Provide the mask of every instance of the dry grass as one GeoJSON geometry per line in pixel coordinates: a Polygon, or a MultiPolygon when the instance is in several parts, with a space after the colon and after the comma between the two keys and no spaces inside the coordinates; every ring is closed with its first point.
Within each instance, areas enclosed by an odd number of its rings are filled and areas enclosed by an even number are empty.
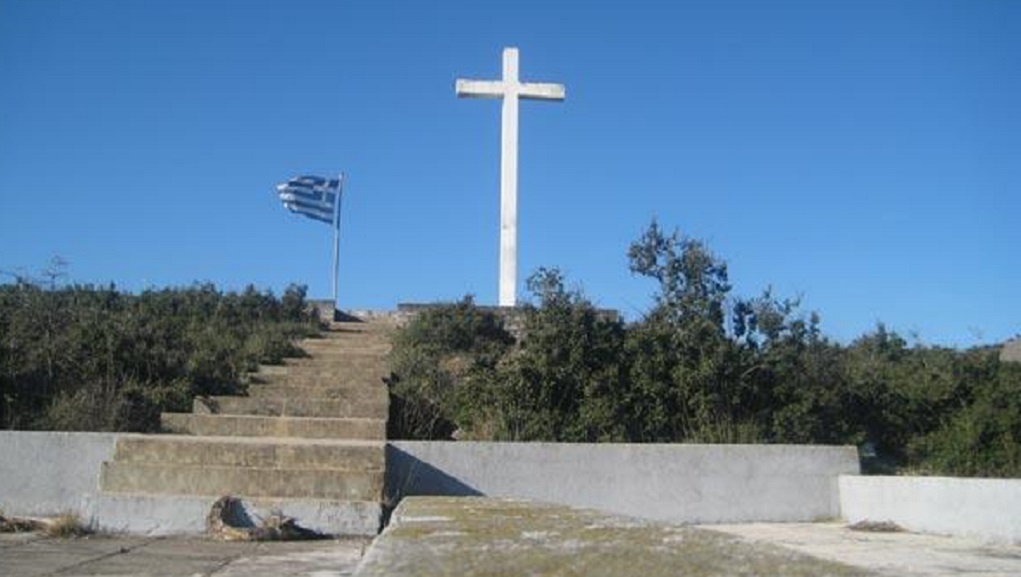
{"type": "Polygon", "coordinates": [[[42,531],[46,536],[54,538],[74,538],[81,537],[93,534],[95,531],[90,525],[83,522],[80,516],[76,513],[67,512],[55,518],[48,520],[42,531]]]}
{"type": "Polygon", "coordinates": [[[94,533],[94,529],[82,521],[80,516],[76,513],[68,512],[54,518],[42,519],[15,517],[5,517],[0,511],[0,533],[39,533],[52,538],[70,538],[86,536],[94,533]]]}
{"type": "Polygon", "coordinates": [[[19,533],[32,532],[41,530],[44,524],[38,520],[12,517],[5,517],[0,511],[0,533],[19,533]]]}

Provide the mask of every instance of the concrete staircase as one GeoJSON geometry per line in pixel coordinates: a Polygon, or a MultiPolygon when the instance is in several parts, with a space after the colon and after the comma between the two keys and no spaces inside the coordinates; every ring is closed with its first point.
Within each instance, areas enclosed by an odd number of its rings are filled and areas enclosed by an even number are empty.
{"type": "Polygon", "coordinates": [[[333,534],[375,535],[381,523],[388,393],[383,379],[388,373],[386,362],[392,326],[383,321],[333,323],[323,337],[299,342],[309,357],[288,360],[284,366],[263,366],[251,376],[247,397],[224,396],[195,398],[192,413],[163,413],[161,426],[168,435],[139,435],[119,439],[113,459],[102,464],[100,516],[108,527],[136,532],[165,533],[201,531],[211,503],[225,495],[242,498],[252,518],[264,517],[273,512],[295,517],[301,526],[333,534]]]}

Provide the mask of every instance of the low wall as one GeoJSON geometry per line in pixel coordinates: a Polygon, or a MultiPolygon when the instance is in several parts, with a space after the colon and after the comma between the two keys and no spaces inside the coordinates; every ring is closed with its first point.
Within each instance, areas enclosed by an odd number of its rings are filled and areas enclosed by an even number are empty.
{"type": "MultiPolygon", "coordinates": [[[[842,516],[849,522],[890,520],[912,531],[969,536],[994,541],[1021,543],[1021,480],[858,476],[857,454],[853,447],[705,445],[656,445],[435,442],[391,442],[387,448],[387,492],[392,498],[413,495],[478,495],[527,498],[670,522],[805,521],[842,516]]],[[[101,464],[112,459],[116,440],[124,434],[0,431],[0,510],[9,515],[50,516],[72,511],[87,519],[106,515],[98,486],[101,464]]]]}
{"type": "Polygon", "coordinates": [[[938,477],[909,477],[841,476],[839,480],[840,507],[843,517],[850,523],[865,521],[891,521],[910,531],[972,537],[993,542],[1021,543],[1021,479],[969,479],[938,477]]]}
{"type": "Polygon", "coordinates": [[[93,517],[98,493],[99,478],[102,462],[112,459],[116,438],[125,435],[108,433],[50,432],[0,431],[0,510],[9,515],[38,516],[53,516],[68,512],[75,512],[87,519],[93,517]]]}
{"type": "Polygon", "coordinates": [[[758,445],[658,445],[442,442],[390,442],[387,454],[387,491],[391,498],[415,495],[477,495],[525,498],[663,521],[689,523],[711,523],[765,521],[807,521],[838,517],[837,477],[842,474],[858,474],[858,457],[854,447],[758,445]]]}

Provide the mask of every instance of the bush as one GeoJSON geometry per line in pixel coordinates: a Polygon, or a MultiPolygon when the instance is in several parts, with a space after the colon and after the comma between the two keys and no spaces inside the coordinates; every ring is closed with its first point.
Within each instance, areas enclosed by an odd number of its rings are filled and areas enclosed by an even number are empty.
{"type": "Polygon", "coordinates": [[[425,311],[398,334],[393,351],[391,434],[400,438],[465,438],[490,440],[853,444],[867,449],[866,472],[904,471],[975,476],[1021,477],[1021,364],[1000,363],[996,349],[960,350],[912,345],[884,325],[844,346],[822,336],[818,314],[801,315],[796,301],[776,299],[769,290],[750,300],[731,298],[726,266],[701,242],[663,233],[654,222],[629,251],[631,271],[658,283],[654,306],[641,320],[627,325],[601,316],[581,292],[566,290],[559,271],[542,269],[527,282],[538,303],[524,306],[524,336],[516,343],[505,331],[498,316],[475,307],[471,299],[425,311]]]}
{"type": "Polygon", "coordinates": [[[513,338],[504,328],[502,319],[492,312],[480,310],[469,296],[457,303],[438,305],[421,313],[396,335],[391,356],[392,377],[390,381],[391,404],[388,437],[402,439],[447,439],[457,428],[458,415],[471,415],[471,410],[461,403],[474,404],[470,396],[465,396],[464,391],[475,391],[471,384],[481,376],[492,372],[514,342],[513,338]]]}
{"type": "Polygon", "coordinates": [[[159,413],[165,410],[187,411],[192,396],[239,393],[244,390],[243,376],[262,362],[277,362],[298,352],[293,340],[318,333],[319,324],[305,313],[304,287],[290,286],[281,299],[250,286],[240,293],[224,293],[207,283],[186,288],[151,290],[133,296],[110,287],[76,286],[44,288],[29,282],[21,281],[0,286],[0,427],[10,429],[48,429],[104,431],[153,431],[159,427],[159,413]]]}
{"type": "Polygon", "coordinates": [[[995,379],[979,384],[974,393],[974,401],[957,411],[944,413],[944,422],[933,432],[912,440],[909,445],[910,465],[920,472],[936,474],[962,476],[1013,477],[1021,476],[1021,363],[1004,363],[999,365],[995,379]]]}

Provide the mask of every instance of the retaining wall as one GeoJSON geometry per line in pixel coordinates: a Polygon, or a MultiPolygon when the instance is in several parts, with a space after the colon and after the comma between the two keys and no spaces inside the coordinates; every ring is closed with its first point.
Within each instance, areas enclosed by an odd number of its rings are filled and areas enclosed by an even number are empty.
{"type": "Polygon", "coordinates": [[[446,442],[390,442],[387,454],[387,489],[392,499],[412,495],[477,495],[526,498],[669,522],[708,523],[764,521],[809,521],[839,516],[837,481],[840,474],[858,474],[859,466],[855,447],[756,445],[656,445],[446,442]]]}
{"type": "Polygon", "coordinates": [[[972,537],[995,542],[1021,543],[1021,479],[969,479],[938,477],[907,477],[841,476],[839,480],[839,492],[842,515],[850,524],[865,521],[891,521],[910,531],[972,537]]]}
{"type": "MultiPolygon", "coordinates": [[[[912,531],[968,536],[993,541],[1021,543],[1021,480],[858,476],[857,452],[851,447],[704,445],[600,445],[535,443],[391,442],[387,449],[387,490],[390,497],[413,495],[478,495],[527,498],[671,522],[807,521],[841,516],[849,522],[890,520],[912,531]]],[[[100,464],[112,459],[116,440],[124,434],[0,431],[0,510],[9,515],[50,516],[72,511],[87,519],[110,516],[109,498],[99,495],[100,464]]]]}
{"type": "Polygon", "coordinates": [[[94,514],[99,487],[99,476],[102,463],[112,459],[116,439],[123,434],[103,433],[0,431],[0,510],[9,515],[38,516],[54,516],[68,512],[76,512],[84,518],[91,518],[94,514]]]}

